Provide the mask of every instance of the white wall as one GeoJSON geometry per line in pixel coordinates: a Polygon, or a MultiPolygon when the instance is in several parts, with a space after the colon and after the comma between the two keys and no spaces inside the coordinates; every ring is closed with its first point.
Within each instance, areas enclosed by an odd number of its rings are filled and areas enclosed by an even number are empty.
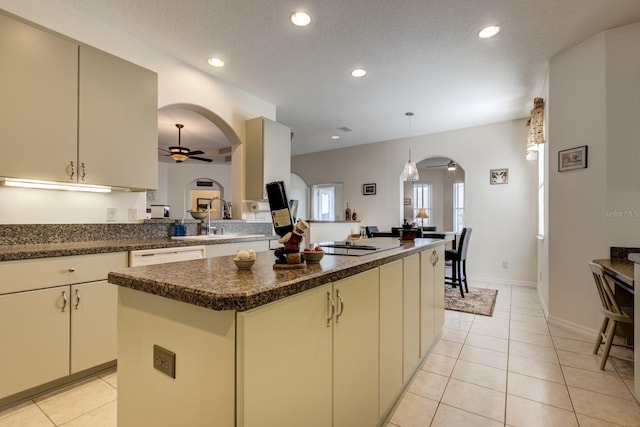
{"type": "MultiPolygon", "coordinates": [[[[154,48],[102,24],[54,1],[46,0],[0,0],[0,8],[8,12],[152,70],[158,73],[159,107],[177,103],[187,103],[201,106],[217,114],[232,127],[241,141],[245,141],[245,121],[250,118],[262,116],[275,120],[275,106],[248,93],[230,86],[214,77],[187,66],[182,62],[154,48]]],[[[48,192],[40,191],[37,195],[41,205],[49,210],[45,223],[94,223],[105,222],[105,211],[107,207],[122,207],[125,211],[133,202],[140,213],[145,211],[145,193],[133,199],[130,194],[117,192],[100,198],[79,194],[74,196],[62,195],[58,192],[48,192]],[[63,207],[57,204],[62,200],[69,204],[63,207]]],[[[43,215],[34,213],[28,200],[35,197],[29,190],[9,191],[5,188],[0,188],[0,223],[43,223],[43,215]]],[[[236,160],[241,161],[242,150],[234,148],[233,186],[241,190],[243,181],[240,168],[236,166],[236,160]]],[[[240,199],[242,191],[238,190],[233,196],[240,199]]]]}
{"type": "Polygon", "coordinates": [[[599,315],[600,305],[589,270],[586,263],[594,258],[608,258],[610,246],[640,246],[640,172],[637,164],[640,155],[640,23],[602,33],[552,59],[549,74],[549,234],[549,292],[548,301],[550,317],[586,329],[596,330],[601,319],[599,315]],[[557,172],[557,151],[583,145],[588,145],[588,168],[565,172],[557,172]]]}
{"type": "MultiPolygon", "coordinates": [[[[414,136],[412,140],[412,157],[416,161],[432,157],[446,157],[455,159],[465,171],[467,214],[467,226],[474,228],[470,243],[468,268],[469,276],[477,280],[485,280],[532,283],[536,282],[536,221],[537,191],[536,164],[525,160],[526,125],[524,120],[512,121],[428,135],[414,136]],[[509,185],[489,185],[489,169],[509,168],[509,185]],[[507,261],[508,269],[502,269],[502,261],[507,261]]],[[[408,155],[409,140],[401,139],[292,157],[292,171],[300,176],[309,185],[327,182],[344,182],[344,200],[357,208],[362,225],[377,225],[382,231],[401,224],[403,211],[401,172],[408,155]],[[362,196],[363,183],[377,183],[377,194],[373,196],[362,196]]]]}

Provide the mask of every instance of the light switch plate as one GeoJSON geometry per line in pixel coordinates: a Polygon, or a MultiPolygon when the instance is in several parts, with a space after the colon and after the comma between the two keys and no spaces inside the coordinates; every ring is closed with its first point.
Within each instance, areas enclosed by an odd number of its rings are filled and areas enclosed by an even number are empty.
{"type": "Polygon", "coordinates": [[[115,221],[117,218],[117,208],[107,208],[106,211],[106,220],[109,221],[115,221]]]}
{"type": "Polygon", "coordinates": [[[157,345],[154,345],[153,350],[153,367],[168,376],[175,379],[175,368],[176,354],[168,350],[157,345]]]}

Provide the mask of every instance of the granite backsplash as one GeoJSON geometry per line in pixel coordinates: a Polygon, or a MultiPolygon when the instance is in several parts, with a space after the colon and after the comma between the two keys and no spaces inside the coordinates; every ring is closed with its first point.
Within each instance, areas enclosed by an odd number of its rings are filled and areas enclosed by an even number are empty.
{"type": "MultiPolygon", "coordinates": [[[[138,223],[127,223],[75,224],[0,224],[0,245],[41,244],[113,240],[160,239],[171,237],[171,226],[175,220],[165,219],[153,219],[138,223]]],[[[256,223],[239,220],[219,220],[211,222],[219,230],[224,229],[224,233],[240,233],[273,235],[273,228],[271,223],[256,223]]],[[[195,235],[203,233],[203,221],[197,220],[185,220],[188,235],[195,235]]]]}

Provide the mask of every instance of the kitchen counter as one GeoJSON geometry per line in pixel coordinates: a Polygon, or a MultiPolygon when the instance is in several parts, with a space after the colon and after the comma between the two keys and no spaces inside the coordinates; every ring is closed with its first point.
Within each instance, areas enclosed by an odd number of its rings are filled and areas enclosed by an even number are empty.
{"type": "MultiPolygon", "coordinates": [[[[214,310],[232,310],[243,311],[260,306],[315,287],[347,277],[443,244],[443,239],[416,239],[415,242],[405,243],[395,248],[360,257],[325,255],[319,264],[306,265],[298,269],[272,269],[276,257],[270,252],[257,252],[256,261],[250,271],[239,271],[232,262],[233,256],[227,256],[180,262],[178,269],[176,264],[164,264],[130,268],[111,272],[108,277],[110,283],[214,310]]],[[[388,243],[398,242],[397,238],[378,238],[388,243]]]]}
{"type": "Polygon", "coordinates": [[[0,245],[0,261],[22,260],[29,259],[104,253],[150,249],[202,245],[209,245],[266,240],[274,240],[275,236],[266,236],[260,237],[234,237],[226,239],[212,240],[201,240],[183,241],[173,240],[169,238],[153,239],[109,240],[101,240],[81,242],[50,243],[32,244],[0,245]]]}

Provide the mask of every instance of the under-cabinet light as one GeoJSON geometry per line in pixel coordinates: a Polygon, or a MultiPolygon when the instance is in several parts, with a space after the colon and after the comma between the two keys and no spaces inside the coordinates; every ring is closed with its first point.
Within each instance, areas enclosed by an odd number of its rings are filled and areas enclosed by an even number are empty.
{"type": "Polygon", "coordinates": [[[39,189],[72,191],[106,193],[111,192],[111,187],[93,185],[77,184],[66,184],[53,182],[34,180],[8,178],[0,178],[0,186],[23,188],[39,189]]]}

